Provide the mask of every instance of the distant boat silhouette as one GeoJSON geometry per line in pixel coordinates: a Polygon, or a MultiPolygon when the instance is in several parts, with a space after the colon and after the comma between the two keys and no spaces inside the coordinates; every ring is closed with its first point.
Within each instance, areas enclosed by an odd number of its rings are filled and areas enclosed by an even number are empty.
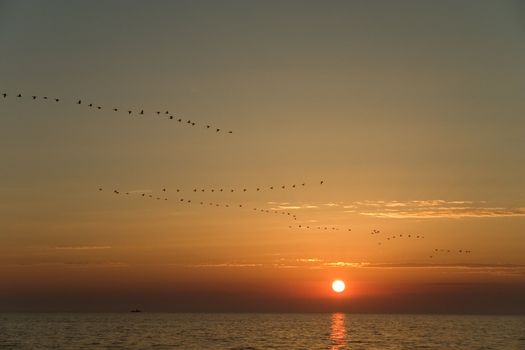
{"type": "Polygon", "coordinates": [[[139,309],[134,309],[129,312],[136,313],[143,312],[139,309]]]}

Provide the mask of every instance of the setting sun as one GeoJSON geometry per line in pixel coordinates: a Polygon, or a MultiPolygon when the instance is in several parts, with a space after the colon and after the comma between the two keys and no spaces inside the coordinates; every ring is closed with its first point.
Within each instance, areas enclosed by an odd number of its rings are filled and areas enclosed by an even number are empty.
{"type": "Polygon", "coordinates": [[[334,292],[338,293],[342,293],[345,289],[345,283],[341,280],[334,280],[332,284],[332,288],[334,292]]]}

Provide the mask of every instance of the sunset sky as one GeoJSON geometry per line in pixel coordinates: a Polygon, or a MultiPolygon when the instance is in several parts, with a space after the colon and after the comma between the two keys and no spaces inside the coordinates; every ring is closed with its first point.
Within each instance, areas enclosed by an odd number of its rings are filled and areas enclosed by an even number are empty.
{"type": "Polygon", "coordinates": [[[150,311],[187,311],[525,313],[525,5],[519,1],[83,1],[0,1],[0,95],[0,136],[0,311],[128,311],[134,307],[150,311]],[[339,277],[348,287],[341,295],[331,291],[331,282],[339,277]]]}

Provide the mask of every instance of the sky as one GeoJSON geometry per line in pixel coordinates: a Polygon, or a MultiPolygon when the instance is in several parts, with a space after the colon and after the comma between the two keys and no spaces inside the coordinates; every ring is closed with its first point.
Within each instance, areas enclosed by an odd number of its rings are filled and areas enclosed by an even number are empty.
{"type": "Polygon", "coordinates": [[[0,311],[127,311],[136,308],[152,311],[288,312],[525,313],[525,99],[525,7],[520,1],[101,1],[52,1],[0,1],[0,94],[0,136],[0,311]],[[348,289],[338,295],[329,288],[335,278],[344,280],[348,289]]]}

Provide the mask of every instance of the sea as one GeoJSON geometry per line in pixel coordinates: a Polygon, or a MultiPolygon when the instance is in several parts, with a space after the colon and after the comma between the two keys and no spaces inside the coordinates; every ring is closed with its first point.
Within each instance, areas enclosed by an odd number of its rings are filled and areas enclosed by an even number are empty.
{"type": "Polygon", "coordinates": [[[380,350],[399,349],[434,349],[438,350],[471,349],[525,350],[525,316],[379,315],[366,315],[335,313],[331,314],[175,314],[142,312],[138,313],[105,314],[99,313],[86,314],[76,313],[67,314],[51,313],[30,314],[26,313],[0,314],[0,349],[138,349],[219,349],[242,350],[271,349],[327,349],[331,350],[354,349],[376,349],[380,350]]]}

